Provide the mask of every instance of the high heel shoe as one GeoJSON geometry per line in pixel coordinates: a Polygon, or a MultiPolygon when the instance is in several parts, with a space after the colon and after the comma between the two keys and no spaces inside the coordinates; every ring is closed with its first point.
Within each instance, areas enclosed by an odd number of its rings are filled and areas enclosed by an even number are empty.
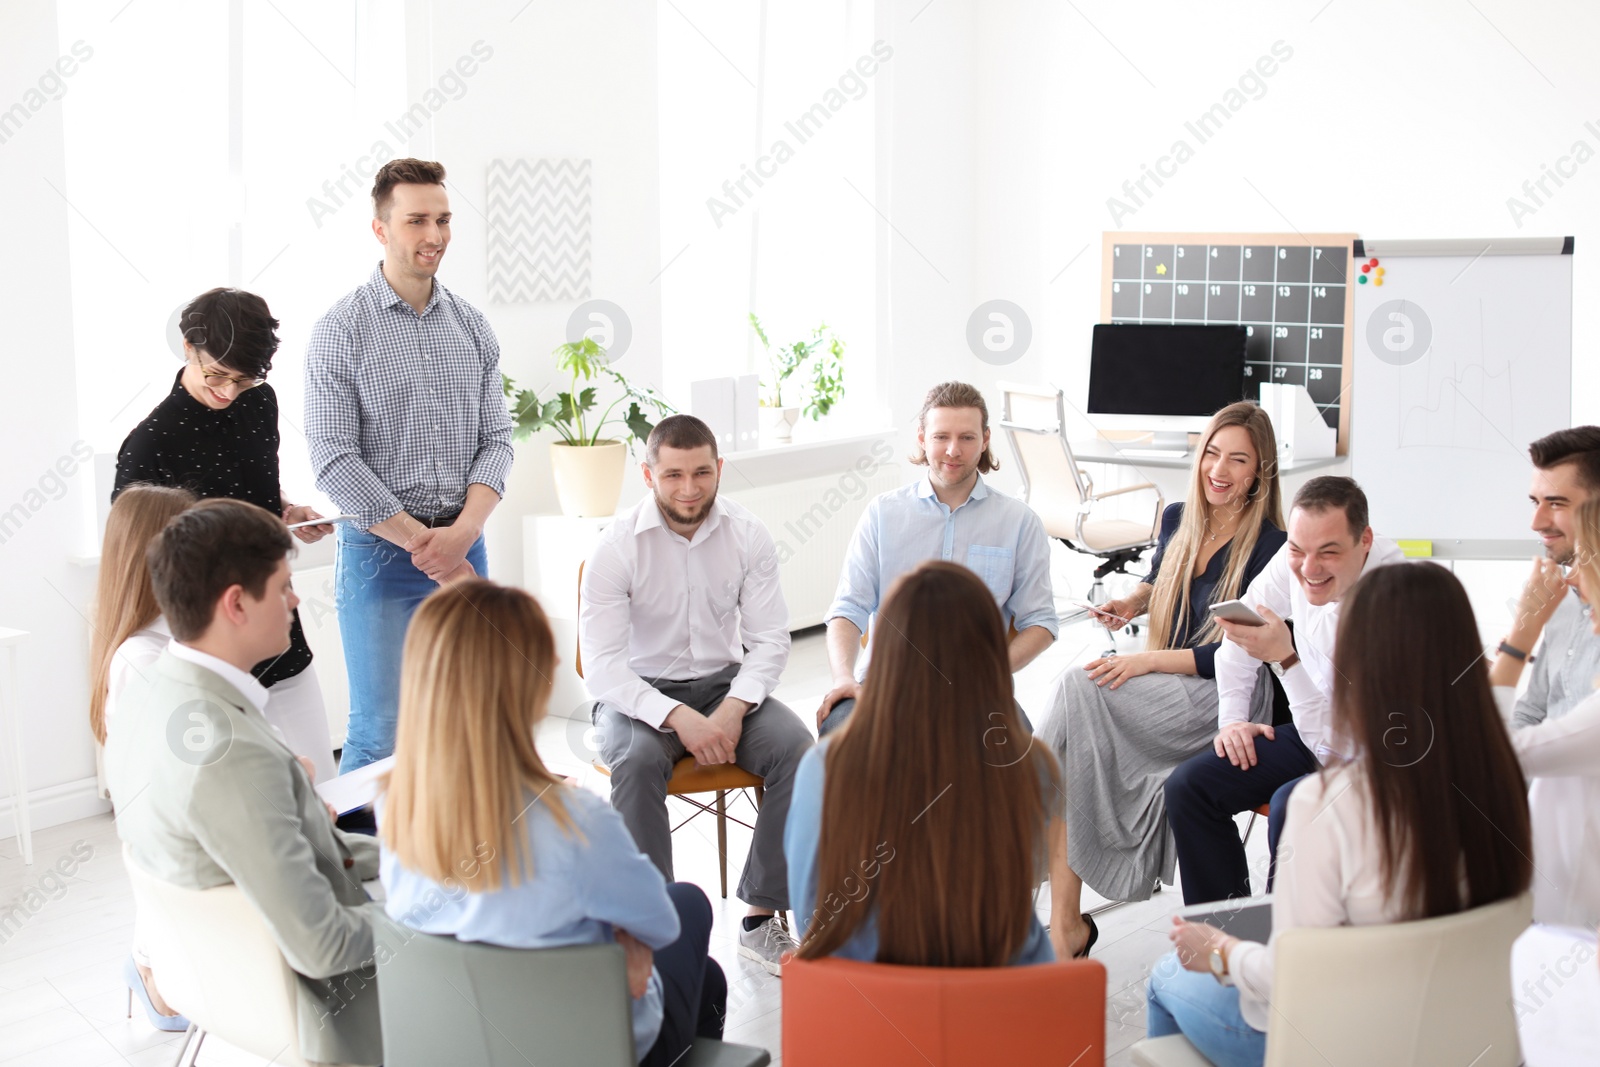
{"type": "Polygon", "coordinates": [[[1076,959],[1087,958],[1091,949],[1098,940],[1099,932],[1093,916],[1083,912],[1082,917],[1089,926],[1089,936],[1085,943],[1084,947],[1072,956],[1076,959]]]}
{"type": "Polygon", "coordinates": [[[142,1005],[152,1026],[159,1030],[166,1031],[183,1032],[189,1029],[189,1021],[182,1015],[163,1015],[155,1008],[147,990],[137,964],[131,955],[126,959],[123,971],[123,977],[129,988],[128,1015],[130,1019],[135,995],[142,1005]]]}

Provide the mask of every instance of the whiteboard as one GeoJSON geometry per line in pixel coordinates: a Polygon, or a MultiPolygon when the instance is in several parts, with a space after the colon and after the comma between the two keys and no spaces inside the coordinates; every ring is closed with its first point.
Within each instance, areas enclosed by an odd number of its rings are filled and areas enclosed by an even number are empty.
{"type": "Polygon", "coordinates": [[[1355,287],[1351,454],[1352,474],[1367,493],[1374,531],[1395,539],[1520,540],[1535,552],[1527,496],[1532,467],[1526,450],[1531,441],[1571,424],[1572,254],[1500,255],[1489,242],[1474,242],[1476,254],[1403,254],[1396,242],[1364,242],[1355,260],[1357,271],[1375,257],[1384,272],[1355,287]]]}

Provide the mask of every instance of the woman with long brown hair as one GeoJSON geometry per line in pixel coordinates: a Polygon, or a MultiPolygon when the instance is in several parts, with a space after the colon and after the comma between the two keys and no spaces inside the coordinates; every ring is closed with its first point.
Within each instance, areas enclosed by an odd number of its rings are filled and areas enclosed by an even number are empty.
{"type": "Polygon", "coordinates": [[[930,560],[909,571],[894,585],[878,616],[873,657],[853,716],[801,760],[784,838],[791,897],[802,932],[799,958],[833,956],[910,965],[975,967],[1048,962],[1055,953],[1033,910],[1033,892],[1047,857],[1064,859],[1053,798],[1059,782],[1055,762],[1027,733],[1014,700],[1004,627],[992,593],[976,574],[957,564],[930,560]]]}
{"type": "MultiPolygon", "coordinates": [[[[1074,951],[1086,951],[1098,936],[1091,918],[1078,910],[1083,884],[1112,900],[1146,900],[1158,881],[1174,881],[1176,855],[1165,815],[1163,784],[1177,766],[1207,747],[1217,730],[1218,697],[1213,658],[1224,636],[1208,610],[1211,604],[1237,599],[1285,542],[1275,436],[1267,414],[1246,400],[1223,408],[1211,418],[1194,458],[1186,501],[1167,507],[1150,573],[1129,596],[1104,603],[1095,615],[1112,630],[1148,611],[1148,635],[1144,651],[1097,658],[1063,673],[1039,734],[1060,759],[1067,789],[1061,806],[1067,821],[1069,852],[1065,876],[1051,879],[1052,899],[1065,899],[1063,935],[1074,951]]],[[[1252,704],[1252,719],[1269,717],[1273,693],[1270,675],[1263,669],[1252,704]]]]}
{"type": "MultiPolygon", "coordinates": [[[[1272,906],[1272,939],[1288,928],[1392,923],[1448,915],[1515,897],[1527,891],[1532,877],[1530,821],[1522,771],[1495,704],[1470,602],[1455,575],[1429,562],[1372,570],[1358,582],[1342,607],[1334,659],[1340,682],[1332,697],[1333,729],[1353,744],[1356,757],[1300,781],[1289,802],[1272,906]]],[[[1174,918],[1175,953],[1157,964],[1150,981],[1148,1026],[1151,1037],[1181,1032],[1214,1064],[1261,1064],[1271,1012],[1274,945],[1243,941],[1208,925],[1174,918]]],[[[1360,994],[1351,994],[1351,1022],[1361,1019],[1360,994]]]]}
{"type": "Polygon", "coordinates": [[[722,971],[707,955],[712,912],[703,891],[681,882],[670,885],[639,850],[618,814],[602,798],[570,786],[546,767],[534,743],[535,730],[547,711],[557,659],[551,629],[538,603],[526,592],[473,578],[439,590],[423,601],[410,622],[403,651],[395,764],[387,779],[378,814],[387,914],[418,931],[515,948],[538,948],[617,941],[626,952],[636,1048],[642,1063],[668,1065],[681,1057],[697,1036],[720,1037],[727,994],[722,971]]]}
{"type": "MultiPolygon", "coordinates": [[[[185,489],[135,484],[122,493],[110,510],[105,531],[92,614],[90,663],[91,667],[89,721],[96,743],[96,767],[101,796],[109,795],[105,786],[104,747],[119,695],[131,679],[136,678],[156,662],[172,638],[156,600],[146,562],[146,548],[169,520],[195,503],[197,498],[185,489]]],[[[189,1020],[173,1012],[160,995],[137,931],[133,949],[123,969],[131,1000],[137,996],[154,1028],[167,1031],[185,1031],[189,1020]]]]}

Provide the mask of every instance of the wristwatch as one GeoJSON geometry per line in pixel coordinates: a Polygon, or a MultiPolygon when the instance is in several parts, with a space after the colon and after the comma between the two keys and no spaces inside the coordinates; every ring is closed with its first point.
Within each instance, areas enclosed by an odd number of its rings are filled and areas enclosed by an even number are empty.
{"type": "Polygon", "coordinates": [[[1269,665],[1276,676],[1281,679],[1287,672],[1300,662],[1298,652],[1292,651],[1289,655],[1281,660],[1270,664],[1269,665]]]}
{"type": "Polygon", "coordinates": [[[1210,971],[1220,984],[1228,974],[1227,961],[1220,944],[1211,948],[1209,960],[1210,971]]]}

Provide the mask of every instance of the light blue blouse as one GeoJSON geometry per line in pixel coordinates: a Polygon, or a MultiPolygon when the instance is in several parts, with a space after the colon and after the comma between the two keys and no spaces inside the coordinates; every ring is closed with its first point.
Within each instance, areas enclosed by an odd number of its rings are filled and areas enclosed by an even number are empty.
{"type": "MultiPolygon", "coordinates": [[[[614,941],[613,928],[622,928],[657,951],[677,940],[681,927],[662,875],[637,847],[620,816],[603,799],[580,789],[557,786],[578,833],[564,833],[544,802],[533,802],[534,793],[524,795],[530,805],[517,822],[526,832],[533,878],[486,893],[469,893],[454,878],[439,883],[403,867],[389,848],[382,849],[380,875],[386,895],[385,908],[389,917],[417,931],[507,947],[534,949],[614,941]]],[[[653,971],[646,994],[632,1003],[635,1047],[642,1059],[659,1035],[663,1011],[663,992],[659,974],[653,971]]],[[[462,858],[464,874],[483,862],[511,860],[489,854],[462,858]]]]}
{"type": "MultiPolygon", "coordinates": [[[[814,922],[825,922],[840,911],[870,900],[871,883],[883,866],[894,862],[891,844],[880,845],[880,854],[863,860],[857,886],[835,887],[818,901],[818,847],[820,838],[825,778],[825,754],[834,738],[824,738],[804,756],[797,770],[784,838],[790,897],[799,930],[804,931],[814,922]]],[[[875,911],[833,956],[869,962],[876,961],[879,947],[875,911]]],[[[1046,932],[1036,917],[1031,915],[1028,936],[1011,965],[1023,965],[1052,962],[1055,957],[1046,932]]]]}

